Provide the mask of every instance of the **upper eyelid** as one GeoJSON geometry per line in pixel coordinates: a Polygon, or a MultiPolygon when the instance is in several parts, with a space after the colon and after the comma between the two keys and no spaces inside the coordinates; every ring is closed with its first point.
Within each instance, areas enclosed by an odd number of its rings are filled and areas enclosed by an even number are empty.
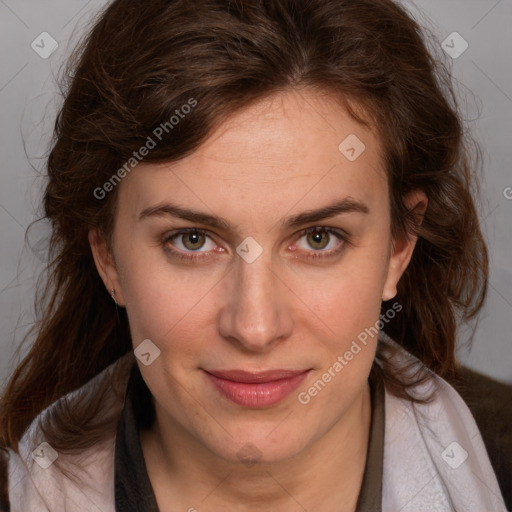
{"type": "Polygon", "coordinates": [[[309,232],[311,232],[317,230],[324,230],[332,234],[336,234],[340,236],[347,236],[348,238],[348,233],[344,230],[340,228],[335,228],[327,226],[316,225],[310,227],[299,230],[298,235],[303,236],[309,232]]]}

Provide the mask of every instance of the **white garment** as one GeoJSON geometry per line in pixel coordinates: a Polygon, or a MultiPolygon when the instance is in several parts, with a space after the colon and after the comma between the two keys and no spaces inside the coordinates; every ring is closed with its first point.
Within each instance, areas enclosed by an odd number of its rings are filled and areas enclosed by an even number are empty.
{"type": "MultiPolygon", "coordinates": [[[[506,512],[506,507],[497,480],[480,433],[470,410],[455,389],[443,379],[434,374],[434,380],[416,388],[414,394],[419,396],[437,387],[435,399],[429,404],[413,404],[409,401],[397,398],[386,391],[385,400],[385,441],[384,448],[382,512],[506,512]]],[[[414,357],[401,348],[400,355],[407,361],[414,357]]],[[[391,344],[398,345],[382,332],[380,337],[391,344]]]]}
{"type": "MultiPolygon", "coordinates": [[[[506,512],[506,508],[482,439],[472,414],[460,396],[446,381],[434,375],[432,381],[414,389],[418,396],[430,390],[432,385],[437,388],[435,399],[429,404],[420,405],[395,397],[385,390],[385,440],[384,444],[382,512],[506,512]]],[[[37,430],[38,421],[54,404],[35,419],[20,441],[22,458],[29,468],[28,473],[16,453],[11,450],[8,469],[11,512],[115,512],[114,487],[114,450],[115,436],[100,446],[94,446],[79,456],[58,455],[60,461],[66,464],[74,462],[85,471],[77,485],[61,475],[53,463],[44,469],[35,460],[46,461],[50,451],[47,447],[37,448],[43,440],[37,430]],[[39,457],[32,457],[34,450],[39,457]]],[[[116,365],[129,362],[128,353],[82,387],[61,399],[73,400],[78,394],[90,392],[92,382],[107,377],[110,370],[116,365]]],[[[416,360],[411,354],[400,348],[399,357],[406,361],[416,360]]],[[[381,342],[395,344],[388,336],[381,332],[381,342]]],[[[124,404],[120,402],[115,412],[118,417],[124,404]]]]}

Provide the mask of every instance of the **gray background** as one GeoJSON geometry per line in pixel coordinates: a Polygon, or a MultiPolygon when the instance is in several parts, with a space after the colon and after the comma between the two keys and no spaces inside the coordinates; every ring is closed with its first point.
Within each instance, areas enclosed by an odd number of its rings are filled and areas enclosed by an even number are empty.
{"type": "MultiPolygon", "coordinates": [[[[51,136],[56,110],[60,100],[55,82],[62,64],[93,14],[107,3],[103,0],[0,0],[0,83],[1,141],[2,146],[0,201],[0,326],[0,390],[27,346],[16,356],[15,351],[33,320],[34,289],[41,268],[48,230],[47,226],[39,224],[30,230],[25,243],[25,229],[36,216],[41,187],[44,181],[39,173],[44,170],[44,159],[51,136]],[[58,43],[58,49],[47,59],[41,58],[31,46],[32,41],[39,41],[41,32],[48,32],[58,43]]],[[[491,258],[490,293],[481,315],[471,351],[463,343],[468,332],[460,332],[459,358],[468,366],[512,384],[512,350],[509,320],[512,316],[512,240],[511,232],[512,208],[511,142],[512,122],[512,69],[510,59],[512,44],[512,0],[403,0],[420,23],[428,26],[437,38],[436,48],[447,60],[459,85],[460,95],[468,125],[482,146],[484,157],[484,173],[482,185],[481,221],[488,241],[491,258]],[[456,58],[446,56],[440,44],[453,32],[458,32],[469,45],[466,51],[456,58]]],[[[461,48],[460,43],[448,38],[448,43],[456,50],[461,48]]]]}

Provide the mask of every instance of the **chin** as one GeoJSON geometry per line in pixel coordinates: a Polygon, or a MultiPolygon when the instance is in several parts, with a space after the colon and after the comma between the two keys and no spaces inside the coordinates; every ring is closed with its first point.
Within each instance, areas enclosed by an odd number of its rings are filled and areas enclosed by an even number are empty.
{"type": "Polygon", "coordinates": [[[212,443],[210,447],[211,451],[221,458],[230,463],[250,467],[260,464],[273,464],[283,462],[299,454],[306,447],[301,445],[300,440],[296,439],[283,429],[280,436],[275,436],[269,437],[268,433],[272,431],[272,427],[264,433],[259,432],[251,437],[245,429],[244,435],[230,437],[223,440],[223,443],[212,443]]]}

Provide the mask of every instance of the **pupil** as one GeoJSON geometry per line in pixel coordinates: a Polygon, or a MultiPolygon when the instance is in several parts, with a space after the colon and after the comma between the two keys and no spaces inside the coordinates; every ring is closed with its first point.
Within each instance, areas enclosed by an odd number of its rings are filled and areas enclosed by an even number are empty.
{"type": "Polygon", "coordinates": [[[326,235],[326,231],[317,231],[310,233],[312,240],[311,240],[313,244],[318,244],[321,246],[315,248],[323,248],[325,245],[325,243],[322,244],[322,240],[323,241],[325,242],[325,238],[324,235],[326,235]]]}
{"type": "Polygon", "coordinates": [[[197,232],[189,232],[184,238],[184,244],[190,249],[196,249],[199,247],[192,247],[195,245],[201,245],[201,234],[197,232]]]}

